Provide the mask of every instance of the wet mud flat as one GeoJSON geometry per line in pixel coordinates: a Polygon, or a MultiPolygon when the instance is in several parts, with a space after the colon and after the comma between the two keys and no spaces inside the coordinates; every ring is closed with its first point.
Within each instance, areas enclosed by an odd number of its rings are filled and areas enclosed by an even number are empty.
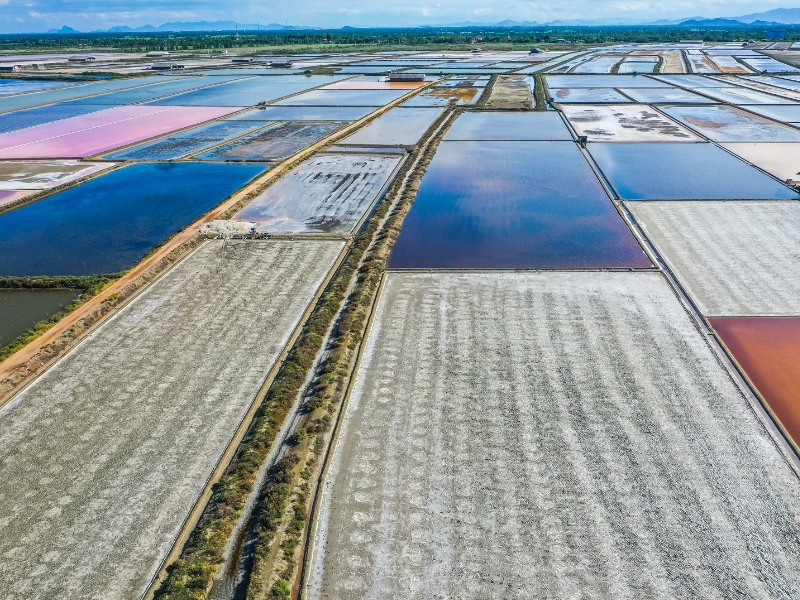
{"type": "Polygon", "coordinates": [[[783,201],[755,202],[628,202],[628,207],[703,314],[721,316],[726,315],[737,316],[800,315],[800,264],[798,252],[800,245],[800,203],[783,201]]]}
{"type": "Polygon", "coordinates": [[[487,107],[501,110],[505,109],[522,110],[529,110],[533,108],[535,104],[532,94],[530,76],[520,75],[500,75],[492,88],[487,107]]]}
{"type": "Polygon", "coordinates": [[[224,244],[210,240],[80,344],[0,412],[0,598],[140,598],[161,562],[295,325],[343,247],[343,242],[241,241],[224,244]]]}
{"type": "Polygon", "coordinates": [[[307,588],[307,598],[721,598],[742,597],[790,599],[800,594],[800,486],[798,479],[660,275],[639,273],[542,273],[423,274],[389,272],[324,488],[307,588]]]}

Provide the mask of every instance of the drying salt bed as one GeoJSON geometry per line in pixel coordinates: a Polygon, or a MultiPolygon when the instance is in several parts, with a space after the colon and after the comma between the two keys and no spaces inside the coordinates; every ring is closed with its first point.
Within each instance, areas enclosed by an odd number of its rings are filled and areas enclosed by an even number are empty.
{"type": "Polygon", "coordinates": [[[343,144],[364,145],[412,146],[417,143],[432,124],[442,113],[442,109],[436,108],[413,108],[399,107],[388,111],[365,127],[339,142],[343,144]]]}
{"type": "Polygon", "coordinates": [[[402,107],[422,107],[445,106],[449,104],[451,100],[458,104],[463,104],[467,105],[476,103],[484,90],[473,87],[464,88],[444,87],[435,87],[424,91],[408,100],[402,103],[402,107]]]}
{"type": "Polygon", "coordinates": [[[707,88],[721,88],[730,87],[730,81],[722,78],[714,78],[697,75],[658,75],[653,78],[671,85],[680,86],[692,89],[707,88]]]}
{"type": "Polygon", "coordinates": [[[92,105],[76,105],[60,103],[0,114],[0,134],[18,130],[64,119],[88,114],[108,109],[108,106],[92,105]]]}
{"type": "Polygon", "coordinates": [[[545,79],[549,87],[554,88],[669,88],[671,86],[661,81],[642,75],[545,75],[545,79]]]}
{"type": "Polygon", "coordinates": [[[232,121],[227,120],[215,122],[132,148],[111,154],[105,157],[114,160],[167,160],[179,158],[205,149],[260,129],[269,125],[269,121],[232,121]]]}
{"type": "Polygon", "coordinates": [[[350,124],[349,122],[324,121],[320,122],[306,121],[289,121],[257,132],[213,149],[197,156],[197,160],[242,161],[256,161],[275,160],[288,157],[326,138],[350,124]]]}
{"type": "Polygon", "coordinates": [[[675,106],[661,108],[664,112],[716,142],[800,142],[800,130],[752,113],[736,107],[719,105],[720,106],[675,106]]]}
{"type": "Polygon", "coordinates": [[[81,295],[82,290],[62,289],[0,289],[0,348],[10,343],[15,339],[30,329],[37,323],[50,317],[57,313],[81,295]]]}
{"type": "Polygon", "coordinates": [[[683,143],[646,142],[642,143],[592,143],[587,148],[620,198],[634,200],[713,200],[736,199],[798,199],[797,193],[720,148],[708,143],[687,144],[683,143]]]}
{"type": "Polygon", "coordinates": [[[118,272],[138,261],[155,245],[221,202],[264,170],[261,165],[184,163],[135,164],[119,169],[52,196],[0,215],[0,275],[86,275],[118,272]]]}
{"type": "Polygon", "coordinates": [[[572,137],[564,122],[557,112],[553,111],[543,112],[496,112],[483,111],[479,112],[465,112],[461,114],[448,130],[443,139],[449,141],[538,141],[573,141],[572,137]]]}
{"type": "Polygon", "coordinates": [[[563,103],[617,103],[630,102],[630,100],[616,90],[609,88],[557,88],[549,87],[549,96],[552,97],[554,102],[563,103]]]}
{"type": "Polygon", "coordinates": [[[589,141],[632,142],[699,142],[703,140],[682,126],[647,105],[610,105],[608,106],[563,106],[562,110],[578,134],[587,136],[589,141]]]}
{"type": "Polygon", "coordinates": [[[389,272],[323,491],[307,588],[308,598],[734,598],[796,598],[800,593],[800,483],[790,466],[659,273],[537,273],[421,274],[389,272]]]}
{"type": "Polygon", "coordinates": [[[90,156],[227,115],[239,109],[224,107],[163,107],[138,105],[114,108],[0,135],[0,159],[51,158],[66,158],[90,156]]]}
{"type": "Polygon", "coordinates": [[[800,317],[761,317],[757,318],[714,318],[709,321],[716,332],[796,445],[800,445],[800,317]]]}
{"type": "Polygon", "coordinates": [[[762,143],[738,143],[720,144],[725,148],[742,158],[790,185],[800,185],[800,143],[762,143]]]}
{"type": "Polygon", "coordinates": [[[628,202],[628,207],[695,303],[702,314],[719,316],[800,315],[800,265],[797,260],[797,249],[800,245],[800,203],[783,201],[739,202],[628,202]]]}
{"type": "Polygon", "coordinates": [[[410,90],[314,90],[277,102],[276,106],[340,106],[344,107],[351,106],[382,106],[391,102],[408,93],[410,90]]]}
{"type": "Polygon", "coordinates": [[[95,82],[62,88],[0,98],[0,113],[47,104],[55,103],[103,93],[168,81],[172,78],[160,76],[154,76],[138,77],[130,79],[120,79],[95,82]]]}
{"type": "Polygon", "coordinates": [[[361,220],[366,212],[376,201],[403,158],[398,156],[386,156],[319,154],[306,161],[268,188],[232,218],[237,221],[257,222],[259,232],[322,233],[349,233],[361,220]]]}
{"type": "Polygon", "coordinates": [[[75,85],[79,82],[69,81],[51,81],[37,80],[15,79],[0,79],[0,96],[3,96],[34,92],[71,86],[75,85]]]}
{"type": "Polygon", "coordinates": [[[637,102],[646,103],[683,103],[702,104],[715,103],[716,101],[699,95],[684,89],[678,88],[667,89],[661,88],[652,89],[650,88],[620,88],[620,92],[637,102]]]}
{"type": "Polygon", "coordinates": [[[114,167],[116,163],[95,163],[70,160],[62,161],[0,161],[0,190],[36,190],[53,188],[102,171],[114,167]]]}
{"type": "Polygon", "coordinates": [[[15,202],[38,192],[35,190],[0,190],[0,207],[15,202]]]}
{"type": "Polygon", "coordinates": [[[374,111],[374,107],[319,107],[267,106],[261,109],[252,110],[231,116],[228,120],[281,121],[307,120],[314,121],[357,121],[374,111]]]}
{"type": "Polygon", "coordinates": [[[577,146],[571,142],[444,142],[440,145],[421,182],[418,193],[389,257],[389,268],[647,268],[652,265],[611,202],[577,146]]]}
{"type": "Polygon", "coordinates": [[[24,598],[139,598],[157,569],[276,358],[343,246],[342,242],[234,241],[228,246],[217,240],[206,243],[90,336],[0,412],[0,524],[0,596],[24,598]]]}
{"type": "Polygon", "coordinates": [[[261,102],[270,101],[343,79],[343,76],[329,76],[317,75],[311,76],[297,75],[287,76],[256,76],[183,93],[154,101],[150,105],[203,106],[253,106],[261,102]]]}

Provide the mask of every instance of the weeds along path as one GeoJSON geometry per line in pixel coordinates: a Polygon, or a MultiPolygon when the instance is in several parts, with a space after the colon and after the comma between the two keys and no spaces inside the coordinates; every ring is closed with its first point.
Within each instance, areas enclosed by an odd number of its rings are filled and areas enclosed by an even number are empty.
{"type": "Polygon", "coordinates": [[[431,158],[442,133],[456,112],[451,107],[437,120],[402,169],[351,246],[350,251],[321,296],[297,340],[280,369],[233,460],[217,485],[180,557],[169,567],[166,582],[154,593],[157,598],[208,598],[227,557],[239,564],[227,565],[228,574],[245,582],[239,586],[224,583],[212,592],[214,597],[266,597],[272,590],[283,591],[296,568],[295,552],[304,534],[312,478],[320,473],[316,457],[325,451],[329,431],[337,413],[355,363],[356,355],[385,266],[386,258],[416,191],[422,169],[431,158]],[[246,508],[255,488],[260,497],[251,518],[246,508]],[[251,561],[252,568],[241,577],[233,573],[241,563],[251,561]],[[259,491],[255,485],[266,468],[266,487],[259,491]],[[245,532],[242,540],[231,539],[237,530],[245,532]],[[306,401],[296,408],[298,396],[306,401]],[[270,467],[271,457],[280,459],[270,467]]]}

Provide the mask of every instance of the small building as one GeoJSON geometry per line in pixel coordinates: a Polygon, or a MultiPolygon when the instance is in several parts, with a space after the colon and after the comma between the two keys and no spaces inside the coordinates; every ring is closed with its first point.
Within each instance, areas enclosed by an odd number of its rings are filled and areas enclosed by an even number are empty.
{"type": "Polygon", "coordinates": [[[22,65],[18,64],[11,65],[7,64],[3,65],[0,65],[0,72],[15,72],[20,71],[23,69],[22,65]]]}
{"type": "Polygon", "coordinates": [[[164,71],[182,69],[186,66],[177,63],[164,61],[155,61],[150,67],[151,70],[164,71]]]}
{"type": "Polygon", "coordinates": [[[250,63],[255,62],[253,58],[242,57],[232,58],[232,63],[238,63],[236,64],[246,63],[250,63]]]}
{"type": "Polygon", "coordinates": [[[776,28],[772,29],[768,29],[766,33],[767,38],[771,40],[777,40],[784,39],[786,33],[786,29],[779,29],[776,28]]]}
{"type": "Polygon", "coordinates": [[[294,63],[290,60],[279,60],[277,61],[270,61],[269,67],[274,68],[291,68],[294,63]]]}
{"type": "Polygon", "coordinates": [[[73,55],[68,58],[68,62],[93,62],[97,59],[93,56],[77,55],[73,55]]]}
{"type": "Polygon", "coordinates": [[[170,54],[169,52],[161,51],[153,51],[148,53],[147,52],[146,57],[160,57],[169,56],[170,54]]]}

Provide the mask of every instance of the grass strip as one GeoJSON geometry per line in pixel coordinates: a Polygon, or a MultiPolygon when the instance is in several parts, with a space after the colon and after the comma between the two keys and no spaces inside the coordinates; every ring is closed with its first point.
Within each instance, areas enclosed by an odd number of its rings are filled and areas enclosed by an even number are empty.
{"type": "Polygon", "coordinates": [[[535,81],[534,92],[534,101],[535,103],[534,110],[539,111],[547,111],[547,104],[544,86],[544,81],[541,74],[535,72],[534,77],[535,81]]]}

